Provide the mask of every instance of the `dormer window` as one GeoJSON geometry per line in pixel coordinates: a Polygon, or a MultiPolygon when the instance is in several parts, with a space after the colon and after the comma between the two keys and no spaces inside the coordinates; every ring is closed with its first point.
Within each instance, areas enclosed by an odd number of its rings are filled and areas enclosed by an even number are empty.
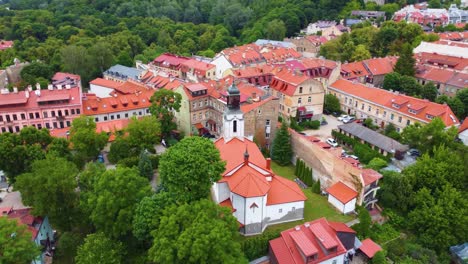
{"type": "Polygon", "coordinates": [[[409,108],[408,108],[408,112],[412,114],[416,114],[419,112],[413,109],[409,108]]]}
{"type": "Polygon", "coordinates": [[[426,114],[426,118],[431,119],[431,120],[435,117],[429,114],[426,114]]]}
{"type": "Polygon", "coordinates": [[[395,103],[393,103],[392,106],[393,107],[397,109],[401,108],[399,107],[401,106],[395,103]]]}

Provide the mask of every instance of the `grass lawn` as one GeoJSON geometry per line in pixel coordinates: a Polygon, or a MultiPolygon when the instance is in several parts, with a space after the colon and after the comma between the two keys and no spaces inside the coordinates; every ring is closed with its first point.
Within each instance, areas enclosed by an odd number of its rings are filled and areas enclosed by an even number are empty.
{"type": "MultiPolygon", "coordinates": [[[[327,198],[318,194],[313,193],[310,187],[306,189],[302,189],[304,193],[308,198],[305,202],[304,220],[280,224],[270,226],[266,229],[269,231],[281,231],[309,221],[324,217],[331,221],[347,222],[353,220],[355,217],[348,215],[344,215],[336,210],[332,205],[328,203],[327,198]]],[[[292,180],[297,177],[294,176],[295,167],[292,165],[285,166],[281,166],[274,162],[272,162],[271,165],[274,172],[278,175],[292,180]]]]}

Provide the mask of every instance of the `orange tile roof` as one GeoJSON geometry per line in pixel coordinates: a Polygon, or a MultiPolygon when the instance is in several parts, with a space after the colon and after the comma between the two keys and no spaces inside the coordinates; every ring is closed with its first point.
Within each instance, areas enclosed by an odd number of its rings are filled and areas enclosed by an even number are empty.
{"type": "Polygon", "coordinates": [[[364,185],[367,186],[375,182],[381,178],[384,177],[380,173],[372,169],[363,169],[361,173],[362,177],[363,177],[364,185]]]}
{"type": "Polygon", "coordinates": [[[291,71],[281,68],[275,71],[275,75],[270,83],[270,87],[285,94],[289,96],[293,96],[298,86],[311,78],[303,74],[296,74],[291,71]]]}
{"type": "Polygon", "coordinates": [[[329,89],[333,90],[334,89],[360,98],[374,103],[384,107],[390,108],[394,111],[413,117],[424,123],[428,123],[432,120],[426,116],[428,114],[436,117],[440,117],[446,126],[458,125],[460,123],[452,111],[449,106],[435,103],[427,100],[412,97],[401,94],[393,93],[389,91],[364,85],[359,83],[353,83],[353,82],[341,79],[331,84],[329,89]],[[423,104],[424,108],[416,114],[409,113],[408,110],[413,105],[419,105],[423,104]],[[398,109],[392,106],[394,102],[397,102],[402,101],[408,102],[400,106],[398,109]]]}
{"type": "Polygon", "coordinates": [[[137,95],[133,94],[123,94],[119,95],[115,94],[116,97],[103,98],[99,98],[92,94],[88,94],[84,96],[82,101],[83,107],[83,113],[86,115],[94,115],[119,112],[137,109],[149,108],[151,104],[149,100],[154,93],[154,90],[147,90],[144,92],[139,92],[137,95]],[[121,99],[121,97],[125,97],[125,99],[121,99]]]}
{"type": "Polygon", "coordinates": [[[238,66],[242,64],[246,64],[259,63],[264,61],[264,60],[259,52],[260,47],[254,44],[247,44],[241,46],[228,48],[220,52],[224,54],[228,61],[235,66],[238,66]]]}
{"type": "Polygon", "coordinates": [[[307,198],[299,187],[296,183],[292,181],[276,175],[273,175],[272,181],[270,183],[269,181],[270,189],[268,193],[267,205],[278,204],[307,200],[307,198]]]}
{"type": "Polygon", "coordinates": [[[197,59],[190,58],[189,60],[182,62],[180,66],[182,71],[183,72],[187,72],[191,70],[189,69],[193,69],[195,73],[200,75],[205,75],[207,71],[214,68],[216,66],[215,65],[208,63],[196,60],[197,59]]]}
{"type": "Polygon", "coordinates": [[[78,81],[82,80],[80,79],[82,78],[78,75],[70,73],[60,72],[56,72],[52,78],[50,79],[55,80],[60,80],[68,78],[71,79],[78,81]]]}
{"type": "Polygon", "coordinates": [[[449,46],[452,46],[457,47],[468,48],[468,43],[453,41],[444,40],[440,40],[432,43],[437,44],[449,46]]]}
{"type": "Polygon", "coordinates": [[[259,76],[268,75],[272,75],[273,69],[274,71],[275,66],[267,64],[265,65],[260,65],[253,67],[247,67],[238,69],[233,71],[233,75],[236,77],[241,78],[246,78],[259,76]]]}
{"type": "Polygon", "coordinates": [[[260,173],[253,168],[247,165],[244,165],[233,174],[230,176],[223,177],[219,182],[227,182],[229,186],[230,191],[239,195],[243,197],[256,197],[263,196],[267,194],[270,188],[270,186],[266,179],[264,175],[257,175],[260,173]]]}
{"type": "Polygon", "coordinates": [[[307,59],[302,59],[301,61],[305,68],[308,69],[324,67],[329,69],[333,69],[337,67],[337,63],[334,61],[325,59],[317,58],[305,58],[307,59]]]}
{"type": "Polygon", "coordinates": [[[334,184],[326,190],[328,193],[337,199],[342,203],[345,204],[349,202],[353,199],[357,197],[358,193],[354,190],[346,185],[340,181],[334,184]]]}
{"type": "Polygon", "coordinates": [[[287,60],[285,59],[293,58],[297,58],[295,59],[302,57],[300,53],[295,50],[291,48],[280,47],[274,46],[268,47],[264,47],[260,49],[260,53],[265,60],[269,63],[281,62],[287,60]]]}
{"type": "Polygon", "coordinates": [[[468,60],[463,58],[437,54],[435,53],[430,53],[423,52],[415,54],[414,55],[415,59],[416,59],[418,64],[424,64],[433,66],[436,65],[442,66],[446,65],[450,68],[452,68],[456,70],[465,70],[468,66],[468,60]]]}
{"type": "Polygon", "coordinates": [[[172,77],[168,77],[157,75],[149,71],[141,78],[141,82],[150,87],[155,88],[164,88],[169,90],[173,90],[179,87],[185,83],[180,79],[177,79],[172,77]]]}
{"type": "Polygon", "coordinates": [[[114,89],[122,85],[122,83],[114,81],[101,78],[97,78],[93,80],[89,83],[91,84],[114,89]]]}
{"type": "Polygon", "coordinates": [[[354,79],[359,77],[363,77],[369,75],[369,73],[360,60],[359,62],[345,63],[341,65],[341,75],[346,79],[354,79]]]}
{"type": "Polygon", "coordinates": [[[398,57],[393,56],[389,56],[387,57],[381,58],[377,58],[365,60],[363,62],[368,71],[374,75],[384,75],[393,72],[393,68],[397,61],[398,57]]]}
{"type": "Polygon", "coordinates": [[[271,96],[263,100],[257,101],[259,102],[246,103],[241,105],[241,110],[244,114],[249,112],[271,101],[272,100],[277,100],[277,98],[271,96]]]}
{"type": "Polygon", "coordinates": [[[340,222],[329,222],[329,225],[337,232],[354,233],[356,233],[356,231],[349,227],[344,223],[340,222]]]}
{"type": "Polygon", "coordinates": [[[229,198],[223,201],[219,204],[220,206],[227,207],[231,209],[231,212],[235,212],[237,210],[233,208],[231,200],[229,198]]]}
{"type": "Polygon", "coordinates": [[[442,83],[447,83],[453,76],[455,74],[454,71],[447,69],[443,69],[432,67],[427,67],[423,72],[415,74],[417,78],[419,78],[431,81],[442,83]]]}
{"type": "Polygon", "coordinates": [[[336,232],[325,218],[321,218],[295,227],[281,232],[281,236],[269,242],[272,251],[279,264],[293,264],[304,263],[304,261],[300,251],[306,250],[307,253],[317,252],[317,257],[312,263],[321,263],[327,260],[346,253],[346,250],[338,237],[336,232]],[[332,253],[327,251],[325,245],[336,245],[337,249],[332,253]],[[303,235],[298,236],[299,232],[303,235]]]}
{"type": "Polygon", "coordinates": [[[101,132],[107,132],[105,133],[120,131],[125,129],[128,125],[130,121],[130,119],[121,119],[117,120],[114,120],[99,122],[96,123],[96,132],[100,133],[101,132]]]}
{"type": "Polygon", "coordinates": [[[461,88],[468,88],[468,74],[466,73],[458,72],[454,74],[454,76],[446,83],[449,85],[461,88]]]}
{"type": "Polygon", "coordinates": [[[233,169],[244,161],[243,153],[245,152],[246,146],[250,157],[249,155],[249,160],[253,163],[258,165],[262,167],[266,167],[266,160],[257,146],[254,142],[246,138],[240,139],[236,137],[225,142],[223,137],[215,141],[215,145],[220,152],[221,158],[227,162],[225,171],[223,174],[233,169]]]}
{"type": "Polygon", "coordinates": [[[468,129],[468,117],[466,117],[459,129],[459,133],[461,133],[466,130],[468,129]]]}
{"type": "Polygon", "coordinates": [[[359,248],[367,257],[372,258],[373,258],[376,253],[382,249],[381,247],[369,238],[366,239],[362,241],[362,245],[359,248]]]}
{"type": "Polygon", "coordinates": [[[133,94],[140,91],[147,91],[148,89],[144,84],[131,80],[127,80],[126,82],[122,83],[118,86],[114,88],[116,91],[122,94],[133,94]]]}

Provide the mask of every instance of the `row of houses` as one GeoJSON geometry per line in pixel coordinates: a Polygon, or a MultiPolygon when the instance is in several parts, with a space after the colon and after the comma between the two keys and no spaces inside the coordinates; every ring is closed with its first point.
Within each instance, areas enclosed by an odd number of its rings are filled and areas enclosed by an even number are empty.
{"type": "Polygon", "coordinates": [[[448,10],[443,8],[427,8],[427,2],[424,6],[424,4],[409,5],[404,7],[398,11],[394,13],[393,19],[396,21],[405,21],[419,24],[424,26],[429,25],[432,27],[439,26],[444,26],[448,24],[465,23],[468,21],[468,11],[458,8],[456,4],[451,4],[448,10]]]}

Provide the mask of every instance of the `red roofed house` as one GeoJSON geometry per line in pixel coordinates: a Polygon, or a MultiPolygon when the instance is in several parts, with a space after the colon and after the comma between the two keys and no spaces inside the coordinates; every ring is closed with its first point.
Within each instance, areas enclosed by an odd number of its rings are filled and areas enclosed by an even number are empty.
{"type": "Polygon", "coordinates": [[[274,239],[269,241],[269,249],[270,263],[275,264],[340,264],[347,263],[349,255],[354,254],[354,243],[356,236],[356,232],[342,223],[334,222],[328,222],[325,218],[321,218],[308,223],[283,231],[279,238],[274,239]]]}
{"type": "Polygon", "coordinates": [[[180,68],[182,75],[181,77],[195,82],[201,81],[205,79],[214,80],[216,76],[216,68],[214,64],[203,62],[196,59],[191,58],[181,63],[180,68]]]}
{"type": "Polygon", "coordinates": [[[311,120],[318,120],[322,117],[325,90],[323,83],[303,73],[300,69],[296,70],[291,70],[281,67],[275,71],[275,75],[270,84],[273,95],[279,98],[280,110],[279,108],[280,116],[287,119],[294,118],[298,121],[311,120]]]}
{"type": "Polygon", "coordinates": [[[375,255],[377,252],[382,250],[381,246],[380,246],[373,241],[369,238],[363,240],[361,245],[359,248],[359,252],[362,252],[367,258],[368,259],[372,259],[375,255]]]}
{"type": "Polygon", "coordinates": [[[23,224],[27,226],[27,230],[31,233],[31,238],[36,244],[42,248],[42,252],[40,256],[36,259],[31,262],[34,264],[41,264],[45,263],[46,259],[53,255],[54,239],[54,232],[49,222],[48,217],[36,217],[31,214],[31,208],[17,209],[13,209],[13,207],[9,207],[7,208],[0,208],[1,217],[7,217],[11,219],[17,220],[18,224],[23,224]]]}
{"type": "Polygon", "coordinates": [[[217,140],[215,144],[219,151],[222,159],[226,161],[226,170],[222,175],[222,179],[213,184],[212,191],[214,201],[220,205],[230,207],[240,226],[240,232],[245,235],[252,235],[262,233],[268,225],[303,219],[305,195],[296,183],[276,175],[271,171],[270,160],[266,160],[254,142],[243,136],[244,118],[240,106],[240,92],[234,84],[228,89],[227,108],[224,114],[223,137],[217,140]]]}
{"type": "Polygon", "coordinates": [[[439,117],[447,127],[454,126],[458,127],[460,123],[448,105],[439,104],[426,100],[420,99],[389,91],[360,84],[345,80],[339,80],[329,86],[328,92],[335,95],[339,100],[341,105],[341,109],[348,114],[354,114],[358,118],[371,118],[378,125],[383,128],[391,122],[399,132],[408,125],[418,122],[424,124],[430,123],[432,119],[439,117]]]}
{"type": "Polygon", "coordinates": [[[366,82],[375,85],[373,86],[381,87],[383,84],[384,78],[386,74],[393,72],[393,69],[399,57],[390,56],[382,58],[375,58],[362,61],[363,64],[369,74],[366,79],[366,82]]]}
{"type": "Polygon", "coordinates": [[[459,129],[459,132],[458,137],[464,144],[468,146],[468,116],[463,122],[459,129]]]}
{"type": "Polygon", "coordinates": [[[122,83],[120,82],[115,81],[101,78],[96,78],[89,83],[90,85],[90,93],[92,93],[101,98],[110,97],[111,97],[111,92],[112,92],[118,87],[122,85],[122,83]]]}
{"type": "Polygon", "coordinates": [[[189,59],[189,58],[168,53],[164,53],[159,56],[152,61],[149,65],[151,69],[156,69],[154,70],[165,72],[175,77],[179,77],[183,75],[182,74],[181,68],[183,63],[191,59],[189,59]]]}
{"type": "MultiPolygon", "coordinates": [[[[42,89],[38,83],[35,90],[30,86],[24,91],[18,91],[15,87],[12,93],[5,89],[0,92],[0,125],[1,133],[8,132],[18,132],[24,127],[29,126],[33,126],[39,129],[44,128],[49,128],[47,129],[70,127],[73,119],[80,116],[82,107],[81,100],[81,90],[77,81],[71,86],[71,82],[64,85],[60,84],[58,85],[49,84],[47,89],[42,89]]],[[[57,78],[54,82],[61,82],[57,78]]]]}
{"type": "Polygon", "coordinates": [[[329,41],[328,40],[325,36],[310,35],[310,36],[299,37],[289,38],[284,39],[284,41],[289,42],[290,42],[296,45],[296,49],[297,51],[302,53],[305,57],[317,57],[317,54],[318,56],[320,50],[320,46],[329,41]]]}
{"type": "Polygon", "coordinates": [[[358,194],[354,189],[348,186],[341,181],[336,183],[330,187],[326,190],[328,194],[328,201],[340,211],[344,214],[346,214],[354,211],[358,194]]]}

